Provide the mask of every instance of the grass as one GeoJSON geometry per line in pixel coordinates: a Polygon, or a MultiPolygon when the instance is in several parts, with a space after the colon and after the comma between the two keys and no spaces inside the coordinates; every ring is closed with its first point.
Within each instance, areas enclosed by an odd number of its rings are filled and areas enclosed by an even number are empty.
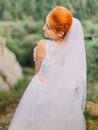
{"type": "Polygon", "coordinates": [[[94,103],[98,103],[98,82],[94,82],[94,83],[88,85],[87,98],[88,101],[93,101],[94,103]]]}
{"type": "Polygon", "coordinates": [[[85,113],[86,120],[87,130],[98,130],[98,82],[96,82],[88,84],[87,98],[87,102],[85,111],[84,115],[85,113]]]}

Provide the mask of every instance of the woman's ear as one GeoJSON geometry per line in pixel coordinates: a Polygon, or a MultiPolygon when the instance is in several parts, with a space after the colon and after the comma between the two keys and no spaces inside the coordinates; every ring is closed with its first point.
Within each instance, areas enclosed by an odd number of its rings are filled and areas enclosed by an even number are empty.
{"type": "Polygon", "coordinates": [[[64,32],[60,32],[56,35],[60,38],[64,35],[64,32]]]}

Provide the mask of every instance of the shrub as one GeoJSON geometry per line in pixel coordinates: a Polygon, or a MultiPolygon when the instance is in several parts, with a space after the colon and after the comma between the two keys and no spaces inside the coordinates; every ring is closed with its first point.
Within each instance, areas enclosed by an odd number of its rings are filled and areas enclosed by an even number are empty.
{"type": "Polygon", "coordinates": [[[96,41],[85,43],[88,44],[89,47],[87,47],[87,62],[88,72],[87,70],[88,74],[88,82],[92,82],[97,81],[98,77],[98,72],[97,74],[98,70],[98,40],[94,40],[96,41]]]}

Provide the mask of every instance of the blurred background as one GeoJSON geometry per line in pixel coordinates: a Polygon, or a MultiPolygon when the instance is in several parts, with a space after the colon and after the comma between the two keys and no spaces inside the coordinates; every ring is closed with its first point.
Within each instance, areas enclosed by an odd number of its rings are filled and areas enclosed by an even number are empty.
{"type": "Polygon", "coordinates": [[[7,130],[9,124],[13,114],[20,99],[27,86],[34,75],[34,63],[32,53],[33,55],[33,49],[35,46],[37,41],[44,38],[42,28],[45,22],[45,19],[48,13],[51,9],[57,5],[65,6],[66,7],[72,11],[74,17],[78,18],[81,22],[83,26],[85,41],[87,61],[87,74],[88,78],[87,89],[87,101],[85,111],[84,113],[86,118],[87,126],[87,130],[98,130],[98,0],[0,0],[0,130],[7,130]]]}

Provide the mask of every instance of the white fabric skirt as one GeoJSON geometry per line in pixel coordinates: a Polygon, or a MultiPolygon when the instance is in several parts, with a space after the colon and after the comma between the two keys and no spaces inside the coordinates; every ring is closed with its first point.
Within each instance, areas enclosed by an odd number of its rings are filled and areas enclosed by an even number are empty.
{"type": "MultiPolygon", "coordinates": [[[[61,112],[63,116],[56,116],[56,110],[52,110],[51,108],[51,104],[53,104],[53,100],[56,98],[53,98],[51,94],[50,89],[47,88],[47,84],[46,83],[42,83],[38,78],[36,74],[28,86],[20,101],[20,102],[13,117],[8,130],[86,130],[85,126],[85,122],[84,117],[82,112],[78,106],[77,103],[73,105],[73,103],[70,99],[68,104],[66,101],[66,107],[64,103],[65,113],[63,113],[61,112]],[[70,104],[72,105],[69,105],[70,104]]],[[[68,98],[67,95],[68,94],[65,94],[65,98],[68,98]]],[[[59,115],[58,112],[57,115],[59,115]]],[[[59,100],[58,103],[59,105],[59,100]]],[[[70,96],[69,94],[68,96],[70,96]]]]}

